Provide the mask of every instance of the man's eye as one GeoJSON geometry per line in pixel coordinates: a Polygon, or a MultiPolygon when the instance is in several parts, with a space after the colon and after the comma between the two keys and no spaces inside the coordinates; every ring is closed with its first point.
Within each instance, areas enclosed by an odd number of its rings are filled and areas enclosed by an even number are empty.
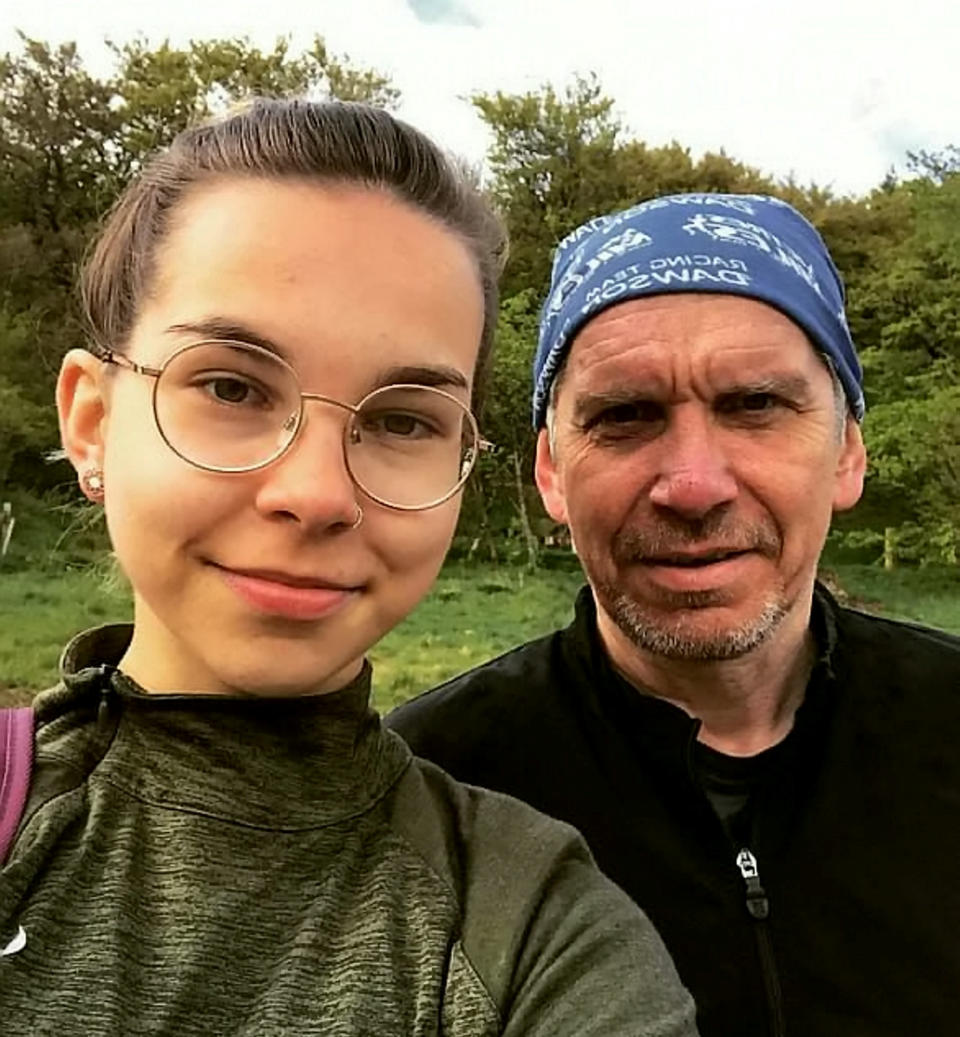
{"type": "Polygon", "coordinates": [[[635,425],[646,425],[663,420],[664,415],[663,408],[658,404],[647,401],[633,401],[614,405],[606,408],[597,414],[590,422],[590,426],[606,429],[624,428],[635,425]]]}
{"type": "Polygon", "coordinates": [[[719,408],[720,412],[735,414],[739,413],[744,414],[757,415],[770,414],[784,406],[786,402],[774,393],[764,392],[749,392],[734,395],[723,401],[719,408]]]}

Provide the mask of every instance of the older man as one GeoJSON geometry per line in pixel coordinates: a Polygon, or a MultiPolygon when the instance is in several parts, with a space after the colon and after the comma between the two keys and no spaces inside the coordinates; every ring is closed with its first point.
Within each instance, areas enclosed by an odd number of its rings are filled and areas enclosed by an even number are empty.
{"type": "Polygon", "coordinates": [[[814,579],[831,516],[859,500],[864,474],[861,372],[845,321],[842,283],[818,233],[799,213],[776,199],[756,196],[690,195],[664,198],[588,222],[558,248],[535,364],[536,480],[549,514],[568,525],[587,579],[572,626],[510,652],[399,709],[389,721],[415,748],[463,780],[506,791],[580,827],[603,868],[643,906],[658,926],[698,1007],[703,1037],[788,1034],[792,1037],[896,1037],[960,1034],[960,639],[841,608],[814,579]]]}

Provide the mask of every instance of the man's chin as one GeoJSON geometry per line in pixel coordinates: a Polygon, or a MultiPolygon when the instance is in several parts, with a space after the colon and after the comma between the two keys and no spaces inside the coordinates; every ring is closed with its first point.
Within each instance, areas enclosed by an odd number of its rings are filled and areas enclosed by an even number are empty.
{"type": "Polygon", "coordinates": [[[756,649],[770,638],[787,614],[787,608],[779,598],[761,603],[746,614],[740,609],[732,608],[728,593],[720,590],[671,592],[653,604],[640,603],[619,593],[607,593],[603,588],[597,588],[599,602],[625,637],[639,649],[663,658],[679,661],[715,662],[739,658],[756,649]]]}

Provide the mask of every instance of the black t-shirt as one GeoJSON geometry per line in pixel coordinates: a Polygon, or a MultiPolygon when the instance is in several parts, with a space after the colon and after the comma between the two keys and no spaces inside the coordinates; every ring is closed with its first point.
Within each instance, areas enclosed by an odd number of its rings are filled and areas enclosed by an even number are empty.
{"type": "Polygon", "coordinates": [[[693,757],[694,772],[701,787],[724,826],[733,843],[743,845],[751,842],[752,808],[757,790],[761,788],[767,778],[789,751],[789,735],[779,743],[755,755],[744,757],[728,755],[699,742],[695,745],[693,757]]]}

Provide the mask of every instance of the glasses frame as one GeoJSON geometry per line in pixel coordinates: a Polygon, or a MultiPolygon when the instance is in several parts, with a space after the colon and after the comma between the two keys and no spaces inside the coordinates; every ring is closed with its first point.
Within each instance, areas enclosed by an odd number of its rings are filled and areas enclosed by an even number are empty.
{"type": "Polygon", "coordinates": [[[481,437],[475,415],[461,400],[440,388],[409,383],[399,383],[379,387],[368,393],[355,405],[321,394],[303,392],[298,374],[290,364],[275,353],[260,346],[237,340],[213,339],[193,342],[174,350],[158,368],[138,363],[108,348],[94,354],[104,363],[154,379],[151,397],[152,413],[157,430],[167,447],[185,462],[198,469],[224,475],[243,474],[263,469],[275,463],[292,448],[305,424],[306,401],[314,401],[331,405],[347,412],[354,419],[370,399],[393,389],[413,389],[430,391],[446,398],[462,409],[473,433],[475,445],[469,467],[450,491],[426,504],[413,506],[393,503],[369,491],[358,479],[352,469],[348,452],[349,439],[352,426],[350,419],[345,422],[341,442],[345,468],[355,487],[371,500],[384,507],[403,512],[425,511],[439,506],[449,500],[463,488],[473,471],[481,453],[495,450],[495,445],[481,437]],[[300,403],[296,418],[296,424],[287,442],[268,458],[255,464],[238,467],[226,467],[203,464],[185,455],[168,438],[158,414],[158,390],[161,377],[172,362],[184,353],[202,346],[232,346],[263,355],[286,368],[299,391],[300,403]]]}

